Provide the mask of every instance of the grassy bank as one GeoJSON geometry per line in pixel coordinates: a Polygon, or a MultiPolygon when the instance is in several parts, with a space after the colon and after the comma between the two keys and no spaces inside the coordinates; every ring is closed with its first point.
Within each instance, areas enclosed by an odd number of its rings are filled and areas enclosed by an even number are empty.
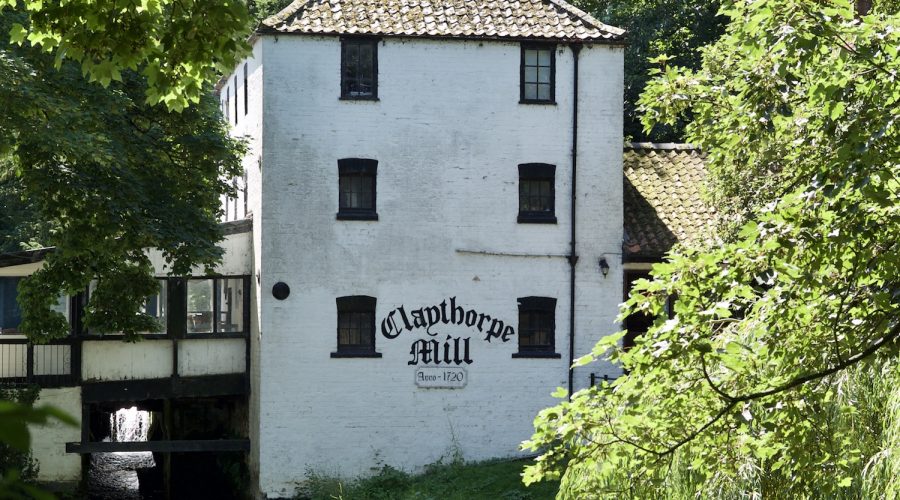
{"type": "Polygon", "coordinates": [[[397,500],[412,499],[469,500],[486,499],[509,500],[535,500],[554,499],[559,483],[543,483],[526,487],[522,484],[520,475],[528,460],[508,460],[463,464],[441,464],[429,466],[422,475],[409,475],[388,467],[373,477],[350,483],[346,483],[330,478],[311,476],[308,491],[296,498],[300,499],[323,500],[337,499],[344,500],[397,500]]]}

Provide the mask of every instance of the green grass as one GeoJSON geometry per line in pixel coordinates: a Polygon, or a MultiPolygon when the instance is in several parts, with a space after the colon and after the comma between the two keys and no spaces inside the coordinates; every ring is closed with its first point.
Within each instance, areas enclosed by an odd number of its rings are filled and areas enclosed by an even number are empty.
{"type": "Polygon", "coordinates": [[[407,499],[464,500],[493,499],[500,500],[533,500],[554,499],[559,486],[559,482],[544,482],[527,487],[521,482],[521,474],[524,467],[529,464],[529,460],[498,460],[470,464],[456,463],[431,465],[420,475],[409,475],[387,466],[376,476],[349,483],[340,482],[336,479],[313,475],[309,476],[306,493],[298,495],[297,499],[326,500],[403,500],[407,499]]]}

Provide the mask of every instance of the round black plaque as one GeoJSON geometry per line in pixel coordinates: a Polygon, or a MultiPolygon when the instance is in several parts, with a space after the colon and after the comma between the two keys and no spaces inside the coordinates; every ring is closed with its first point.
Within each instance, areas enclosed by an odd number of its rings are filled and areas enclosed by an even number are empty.
{"type": "Polygon", "coordinates": [[[284,300],[289,296],[290,292],[290,288],[286,283],[282,282],[277,282],[272,289],[272,293],[275,298],[279,300],[284,300]]]}

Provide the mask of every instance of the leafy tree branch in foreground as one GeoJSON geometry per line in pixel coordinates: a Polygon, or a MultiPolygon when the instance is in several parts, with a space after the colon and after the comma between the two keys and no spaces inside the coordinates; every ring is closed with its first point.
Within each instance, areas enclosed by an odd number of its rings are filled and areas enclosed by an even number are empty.
{"type": "MultiPolygon", "coordinates": [[[[57,68],[54,58],[27,43],[19,45],[2,38],[0,45],[0,145],[7,154],[2,175],[5,181],[16,183],[14,192],[44,228],[49,228],[43,245],[57,248],[48,256],[43,267],[21,283],[19,300],[23,311],[21,329],[37,342],[68,334],[65,317],[50,310],[60,294],[83,291],[93,279],[97,285],[86,308],[85,326],[99,332],[123,332],[132,340],[137,332],[158,330],[159,324],[139,310],[145,298],[159,290],[145,248],[160,248],[175,274],[190,274],[191,267],[210,268],[221,258],[219,221],[220,197],[233,191],[229,180],[240,174],[244,144],[229,137],[216,100],[207,89],[199,103],[178,113],[145,104],[146,80],[136,72],[123,71],[122,80],[105,88],[83,79],[81,65],[65,61],[57,68]]],[[[0,16],[0,37],[14,25],[28,22],[21,14],[5,10],[0,16]]]]}
{"type": "Polygon", "coordinates": [[[685,119],[680,119],[671,124],[656,123],[645,131],[641,125],[638,100],[651,77],[652,59],[662,56],[671,64],[690,69],[698,69],[701,63],[700,48],[716,41],[723,33],[728,18],[718,15],[720,0],[575,0],[575,4],[604,22],[627,30],[627,45],[624,49],[624,135],[632,141],[684,142],[685,119]]]}
{"type": "Polygon", "coordinates": [[[562,497],[617,496],[815,498],[898,497],[900,466],[900,247],[900,134],[898,128],[900,22],[894,5],[876,3],[869,15],[859,16],[849,1],[760,0],[727,4],[723,12],[732,20],[724,37],[703,52],[703,66],[697,72],[671,66],[659,74],[640,100],[647,123],[672,123],[689,111],[688,139],[709,151],[713,200],[728,217],[722,221],[723,242],[718,248],[677,249],[627,301],[620,316],[643,310],[659,318],[630,351],[617,346],[622,333],[604,338],[580,364],[606,357],[629,373],[612,384],[577,392],[570,401],[543,411],[536,420],[536,432],[526,446],[543,453],[537,464],[526,471],[526,482],[563,474],[562,497]],[[665,299],[674,296],[674,317],[664,317],[665,299]]]}
{"type": "Polygon", "coordinates": [[[138,2],[71,0],[61,2],[26,0],[0,0],[0,13],[14,13],[24,16],[22,20],[4,27],[4,36],[9,34],[13,43],[36,47],[54,56],[57,69],[67,60],[76,63],[90,80],[106,86],[115,81],[121,81],[126,71],[139,72],[147,82],[143,91],[149,104],[163,103],[170,110],[183,110],[191,103],[198,103],[204,92],[204,85],[216,79],[221,73],[230,71],[249,48],[245,41],[251,21],[246,2],[239,0],[146,0],[138,2]]]}

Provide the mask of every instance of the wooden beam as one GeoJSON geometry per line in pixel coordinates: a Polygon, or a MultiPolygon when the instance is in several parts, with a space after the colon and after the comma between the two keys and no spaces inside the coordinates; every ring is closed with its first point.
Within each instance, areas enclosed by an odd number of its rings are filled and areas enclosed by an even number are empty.
{"type": "Polygon", "coordinates": [[[171,453],[196,452],[225,452],[232,451],[237,452],[250,450],[250,439],[223,439],[221,440],[179,440],[132,442],[66,442],[66,452],[81,454],[116,452],[148,452],[171,453]]]}
{"type": "Polygon", "coordinates": [[[210,397],[236,395],[244,395],[248,394],[247,379],[247,373],[157,379],[131,380],[87,383],[82,384],[82,401],[88,402],[139,401],[151,399],[161,399],[195,397],[210,397]]]}

